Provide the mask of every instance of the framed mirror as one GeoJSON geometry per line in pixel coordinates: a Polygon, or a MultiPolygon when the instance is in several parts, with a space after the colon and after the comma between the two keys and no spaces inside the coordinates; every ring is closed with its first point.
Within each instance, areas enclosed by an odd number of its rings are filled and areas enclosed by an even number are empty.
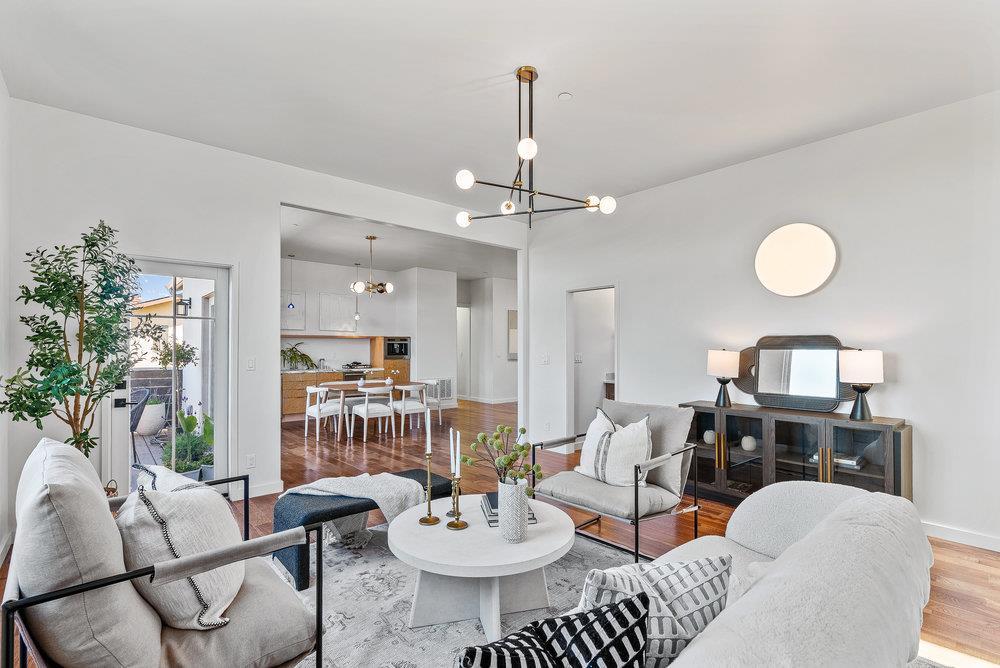
{"type": "Polygon", "coordinates": [[[776,336],[761,337],[756,346],[740,351],[740,377],[733,382],[742,391],[753,394],[756,402],[763,406],[831,412],[836,410],[841,402],[852,400],[855,394],[849,385],[839,381],[838,351],[844,347],[836,337],[828,335],[776,336]]]}

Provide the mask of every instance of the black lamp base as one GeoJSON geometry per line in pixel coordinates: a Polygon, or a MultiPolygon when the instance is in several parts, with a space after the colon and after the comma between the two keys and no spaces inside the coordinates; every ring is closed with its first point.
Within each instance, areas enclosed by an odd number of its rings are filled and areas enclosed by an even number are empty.
{"type": "Polygon", "coordinates": [[[850,416],[851,421],[872,421],[872,415],[866,398],[866,394],[871,388],[872,384],[853,384],[852,388],[857,394],[850,416]]]}
{"type": "Polygon", "coordinates": [[[720,384],[720,387],[715,404],[718,407],[731,407],[731,402],[728,391],[727,386],[731,379],[729,378],[716,378],[720,384]]]}

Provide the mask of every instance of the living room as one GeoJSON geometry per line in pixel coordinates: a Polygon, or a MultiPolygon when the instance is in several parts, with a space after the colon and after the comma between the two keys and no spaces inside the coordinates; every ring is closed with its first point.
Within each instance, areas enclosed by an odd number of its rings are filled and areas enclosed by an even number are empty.
{"type": "Polygon", "coordinates": [[[761,2],[523,5],[505,9],[518,23],[501,31],[496,7],[190,3],[126,6],[100,1],[82,6],[0,2],[0,380],[0,542],[5,590],[4,662],[28,656],[39,665],[243,665],[314,665],[484,665],[496,651],[527,665],[989,665],[1000,660],[1000,514],[991,474],[1000,457],[990,443],[998,290],[989,275],[1000,207],[1000,8],[977,2],[761,2]],[[450,267],[393,259],[413,244],[393,232],[425,235],[439,249],[479,245],[505,252],[516,291],[512,320],[493,315],[494,361],[512,374],[513,392],[494,392],[497,402],[458,400],[459,360],[406,377],[315,378],[304,419],[283,409],[281,350],[301,332],[342,342],[312,351],[314,360],[355,362],[353,335],[411,339],[414,367],[428,339],[396,318],[376,331],[363,329],[394,296],[378,289],[417,266],[456,275],[453,316],[475,251],[448,250],[450,267]],[[130,343],[142,326],[146,335],[172,337],[160,359],[170,390],[160,429],[164,468],[134,456],[130,343]],[[207,318],[189,292],[207,273],[218,278],[211,307],[212,383],[180,368],[179,322],[207,318]],[[575,326],[575,294],[610,290],[608,357],[582,394],[574,381],[595,356],[575,326]],[[79,317],[109,332],[112,350],[75,337],[72,276],[107,266],[92,307],[106,318],[79,317]],[[351,262],[309,238],[290,246],[290,211],[352,224],[351,262]],[[361,316],[358,324],[287,326],[296,292],[315,294],[302,316],[321,315],[320,294],[361,316]],[[132,279],[148,266],[171,279],[160,316],[135,308],[132,279]],[[677,610],[685,585],[718,590],[696,624],[677,610]],[[30,598],[107,577],[134,580],[37,605],[30,598]],[[552,621],[595,630],[591,646],[559,645],[552,621]],[[104,250],[95,263],[52,259],[62,244],[86,253],[87,243],[104,250]],[[214,447],[214,458],[178,468],[182,444],[214,447]],[[305,265],[325,263],[340,269],[304,291],[305,265]],[[99,622],[72,626],[83,600],[107,613],[99,622]],[[577,396],[601,403],[579,428],[577,396]],[[56,534],[51,501],[78,532],[56,534]],[[86,508],[108,486],[114,513],[86,508]],[[110,549],[68,557],[64,545],[94,544],[110,549]],[[204,513],[184,513],[183,496],[206,498],[204,513]],[[58,480],[71,477],[73,500],[60,507],[58,480]],[[454,383],[449,401],[432,403],[441,379],[454,383]],[[265,591],[279,612],[261,613],[253,599],[265,591]],[[222,561],[196,564],[207,549],[222,561]]]}

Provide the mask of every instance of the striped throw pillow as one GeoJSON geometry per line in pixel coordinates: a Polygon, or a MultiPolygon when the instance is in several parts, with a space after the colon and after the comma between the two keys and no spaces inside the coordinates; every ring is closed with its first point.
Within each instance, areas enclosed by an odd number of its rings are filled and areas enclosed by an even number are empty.
{"type": "Polygon", "coordinates": [[[557,668],[557,664],[550,655],[530,627],[527,627],[498,641],[486,645],[464,648],[458,654],[454,664],[455,668],[557,668]]]}
{"type": "Polygon", "coordinates": [[[576,471],[590,477],[597,477],[595,471],[598,467],[599,460],[606,457],[607,449],[610,444],[611,434],[621,428],[610,419],[605,412],[598,408],[594,419],[588,427],[581,450],[579,466],[575,467],[576,471]]]}
{"type": "Polygon", "coordinates": [[[591,570],[585,581],[580,607],[588,609],[627,599],[641,592],[649,595],[648,628],[646,646],[647,668],[664,668],[725,608],[732,557],[727,555],[686,562],[651,564],[634,564],[602,570],[591,570]]]}
{"type": "Polygon", "coordinates": [[[550,653],[560,665],[570,668],[642,668],[645,660],[645,654],[649,597],[644,592],[587,611],[534,622],[531,627],[550,653]]]}

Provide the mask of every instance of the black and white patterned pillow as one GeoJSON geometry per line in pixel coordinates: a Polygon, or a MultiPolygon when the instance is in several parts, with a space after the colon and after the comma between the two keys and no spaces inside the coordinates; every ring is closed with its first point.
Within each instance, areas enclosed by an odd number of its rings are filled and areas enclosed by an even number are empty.
{"type": "Polygon", "coordinates": [[[731,563],[730,555],[685,562],[650,564],[633,564],[603,570],[591,570],[586,579],[580,604],[583,609],[606,605],[644,592],[649,595],[648,627],[646,653],[648,668],[665,668],[701,630],[725,608],[731,563]]]}
{"type": "Polygon", "coordinates": [[[570,668],[643,668],[645,655],[649,598],[644,592],[634,596],[625,598],[587,611],[535,622],[530,626],[549,652],[561,665],[570,668]]]}
{"type": "Polygon", "coordinates": [[[483,646],[467,647],[461,650],[456,657],[455,668],[557,668],[558,664],[553,659],[530,627],[525,628],[498,641],[483,646]]]}

